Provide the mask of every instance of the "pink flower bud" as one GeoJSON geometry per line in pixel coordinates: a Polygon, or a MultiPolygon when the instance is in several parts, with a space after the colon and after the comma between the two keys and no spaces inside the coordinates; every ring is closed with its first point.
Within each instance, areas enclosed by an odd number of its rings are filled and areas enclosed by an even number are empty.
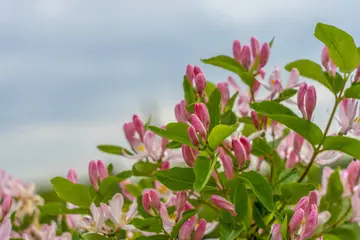
{"type": "Polygon", "coordinates": [[[131,122],[127,122],[129,123],[124,123],[123,128],[124,133],[127,140],[131,145],[133,139],[135,135],[135,128],[133,123],[131,122]]]}
{"type": "Polygon", "coordinates": [[[270,47],[269,43],[265,42],[262,46],[261,48],[260,57],[260,62],[259,67],[262,68],[267,64],[270,56],[270,47]]]}
{"type": "Polygon", "coordinates": [[[183,118],[183,116],[181,112],[181,108],[180,104],[176,104],[174,109],[175,117],[178,122],[185,122],[183,118]]]}
{"type": "Polygon", "coordinates": [[[203,103],[196,103],[194,106],[195,115],[200,119],[203,124],[206,130],[207,129],[208,129],[210,125],[210,119],[208,110],[205,104],[203,103]]]}
{"type": "Polygon", "coordinates": [[[289,223],[289,230],[290,234],[291,234],[295,233],[298,228],[299,228],[304,217],[304,210],[302,209],[298,209],[294,214],[291,219],[289,223]]]}
{"type": "Polygon", "coordinates": [[[143,138],[145,131],[144,125],[142,121],[139,117],[138,115],[133,115],[133,121],[134,127],[136,131],[139,135],[141,140],[143,140],[143,138]]]}
{"type": "Polygon", "coordinates": [[[186,68],[186,75],[188,79],[190,82],[191,83],[193,83],[194,75],[194,67],[190,64],[188,64],[186,68]]]}
{"type": "Polygon", "coordinates": [[[12,204],[12,198],[10,196],[6,195],[5,195],[2,202],[2,216],[4,217],[10,212],[12,204]]]}
{"type": "Polygon", "coordinates": [[[230,94],[228,84],[227,82],[221,82],[217,84],[217,87],[221,94],[221,100],[223,107],[225,106],[228,101],[230,97],[230,94]]]}
{"type": "Polygon", "coordinates": [[[203,73],[200,67],[196,66],[194,66],[194,76],[199,75],[197,74],[203,73]]]}
{"type": "Polygon", "coordinates": [[[299,155],[300,152],[304,142],[304,138],[300,135],[296,133],[294,135],[293,147],[294,145],[294,151],[299,155]]]}
{"type": "Polygon", "coordinates": [[[199,223],[195,231],[194,235],[193,240],[202,240],[206,229],[206,225],[207,223],[205,219],[203,218],[201,219],[200,219],[199,223]]]}
{"type": "Polygon", "coordinates": [[[222,163],[224,170],[225,177],[228,179],[231,179],[235,177],[235,173],[233,163],[231,159],[228,155],[224,154],[225,155],[220,155],[220,159],[222,163]]]}
{"type": "Polygon", "coordinates": [[[230,202],[222,197],[218,195],[212,195],[211,197],[211,201],[217,206],[220,208],[225,210],[231,213],[233,217],[234,216],[237,216],[237,214],[235,210],[235,206],[230,202]]]}
{"type": "Polygon", "coordinates": [[[187,199],[187,195],[185,191],[179,191],[181,192],[177,192],[175,202],[175,206],[178,213],[179,215],[181,211],[182,212],[185,206],[187,199]]]}
{"type": "Polygon", "coordinates": [[[162,162],[160,169],[162,170],[166,170],[170,168],[170,162],[168,161],[164,161],[166,162],[162,162]]]}
{"type": "Polygon", "coordinates": [[[289,168],[294,168],[299,160],[298,154],[293,150],[292,149],[289,155],[289,157],[286,162],[286,167],[289,168]]]}
{"type": "Polygon", "coordinates": [[[261,83],[255,79],[254,78],[254,83],[253,81],[252,87],[251,87],[255,94],[260,88],[261,84],[261,83]]]}
{"type": "Polygon", "coordinates": [[[105,165],[103,161],[102,160],[98,160],[97,162],[97,166],[100,179],[100,181],[102,181],[107,177],[109,176],[107,167],[105,165]]]}
{"type": "Polygon", "coordinates": [[[297,95],[297,103],[298,107],[302,114],[304,118],[306,118],[305,103],[305,96],[307,92],[307,85],[308,84],[304,83],[300,85],[297,95]]]}
{"type": "Polygon", "coordinates": [[[255,111],[251,111],[251,117],[254,125],[256,129],[260,129],[260,125],[258,117],[256,112],[255,111]]]}
{"type": "Polygon", "coordinates": [[[233,55],[235,60],[236,59],[240,64],[241,62],[241,45],[239,40],[234,40],[232,49],[233,51],[233,55]]]}
{"type": "Polygon", "coordinates": [[[312,236],[314,233],[318,225],[318,211],[316,205],[312,205],[310,209],[311,209],[304,228],[303,232],[300,237],[300,239],[306,239],[312,236]]]}
{"type": "Polygon", "coordinates": [[[67,174],[67,179],[73,183],[74,183],[74,184],[78,182],[78,176],[76,170],[72,168],[72,169],[69,170],[67,174]]]}
{"type": "Polygon", "coordinates": [[[155,208],[159,210],[160,208],[160,199],[158,194],[155,190],[151,189],[150,191],[149,189],[149,194],[151,201],[151,202],[155,208]]]}
{"type": "Polygon", "coordinates": [[[294,213],[295,212],[299,209],[304,209],[302,210],[306,211],[309,205],[309,197],[307,196],[305,196],[301,198],[298,202],[294,209],[294,213]]]}
{"type": "Polygon", "coordinates": [[[193,225],[192,221],[188,220],[181,226],[181,227],[179,231],[179,235],[178,233],[179,240],[191,240],[191,236],[193,229],[193,225]]]}
{"type": "Polygon", "coordinates": [[[330,59],[329,63],[330,61],[330,72],[332,77],[336,77],[337,66],[336,66],[334,62],[330,59]]]}
{"type": "Polygon", "coordinates": [[[354,82],[355,83],[360,82],[360,63],[357,68],[356,73],[354,79],[353,83],[354,82]]]}
{"type": "Polygon", "coordinates": [[[92,160],[93,161],[90,161],[88,169],[89,177],[90,182],[93,187],[97,192],[99,187],[98,184],[98,171],[96,161],[92,160]]]}
{"type": "Polygon", "coordinates": [[[327,46],[324,46],[322,50],[321,56],[321,60],[322,66],[327,70],[325,71],[329,71],[329,62],[330,58],[329,57],[328,50],[327,46]]]}
{"type": "Polygon", "coordinates": [[[205,89],[206,85],[206,80],[203,74],[201,73],[200,73],[195,76],[195,83],[196,89],[198,93],[202,93],[205,89]]]}
{"type": "Polygon", "coordinates": [[[151,207],[151,200],[150,193],[147,191],[146,190],[143,194],[142,199],[142,203],[144,210],[150,214],[152,214],[151,207]]]}
{"type": "Polygon", "coordinates": [[[194,127],[190,125],[188,128],[188,135],[191,142],[194,146],[199,147],[200,147],[200,142],[198,136],[194,127]]]}
{"type": "Polygon", "coordinates": [[[347,179],[349,187],[351,191],[354,191],[355,186],[358,185],[359,181],[360,171],[360,161],[353,161],[348,165],[347,170],[348,175],[347,179]]]}
{"type": "Polygon", "coordinates": [[[251,150],[252,152],[252,147],[250,142],[245,136],[241,136],[240,138],[240,142],[241,142],[246,152],[247,156],[247,158],[245,159],[249,160],[250,158],[251,150]]]}
{"type": "Polygon", "coordinates": [[[196,152],[191,148],[188,146],[184,144],[182,146],[182,153],[184,160],[189,167],[193,167],[194,165],[195,160],[197,156],[196,152]]]}
{"type": "Polygon", "coordinates": [[[245,148],[242,143],[241,143],[239,139],[234,138],[233,140],[232,138],[232,145],[235,155],[236,160],[237,160],[240,170],[241,169],[247,158],[247,156],[245,148]]]}
{"type": "Polygon", "coordinates": [[[307,89],[305,101],[305,107],[306,111],[307,119],[310,120],[312,119],[312,115],[316,105],[316,91],[315,87],[311,85],[307,89]]]}
{"type": "Polygon", "coordinates": [[[319,192],[316,190],[311,191],[308,195],[309,199],[309,206],[316,205],[318,204],[319,198],[319,192]]]}
{"type": "Polygon", "coordinates": [[[251,36],[250,42],[252,55],[254,59],[260,54],[260,44],[257,38],[253,36],[252,38],[251,36]]]}
{"type": "Polygon", "coordinates": [[[271,233],[271,240],[282,240],[281,232],[281,228],[280,224],[276,224],[272,226],[271,233]]]}
{"type": "Polygon", "coordinates": [[[241,51],[241,62],[245,69],[248,70],[250,69],[251,65],[251,51],[249,46],[248,45],[244,45],[244,46],[241,51]]]}
{"type": "Polygon", "coordinates": [[[190,117],[190,122],[194,127],[195,129],[200,135],[203,139],[206,139],[207,133],[207,132],[204,125],[200,119],[199,119],[197,115],[193,114],[191,114],[190,117]]]}

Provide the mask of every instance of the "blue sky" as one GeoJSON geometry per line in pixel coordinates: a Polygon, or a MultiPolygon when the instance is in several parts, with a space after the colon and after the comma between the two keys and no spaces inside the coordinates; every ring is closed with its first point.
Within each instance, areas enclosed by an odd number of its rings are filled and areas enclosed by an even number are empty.
{"type": "MultiPolygon", "coordinates": [[[[312,35],[315,25],[319,21],[335,25],[351,33],[356,40],[360,41],[360,32],[356,21],[360,4],[336,1],[290,1],[286,0],[272,1],[227,1],[223,0],[141,1],[102,1],[44,0],[16,1],[1,1],[0,20],[0,167],[23,179],[40,180],[56,175],[64,175],[69,168],[74,167],[82,174],[86,173],[88,160],[102,159],[119,163],[126,161],[100,153],[96,148],[96,144],[107,143],[125,145],[122,130],[123,122],[129,120],[134,112],[145,117],[153,107],[158,109],[157,122],[164,122],[173,119],[173,105],[182,98],[181,83],[185,68],[188,63],[201,65],[210,81],[218,82],[225,80],[230,73],[200,64],[199,59],[222,54],[231,54],[232,41],[237,38],[243,43],[248,43],[250,37],[255,35],[262,41],[269,41],[274,35],[276,39],[271,55],[271,60],[267,68],[268,72],[276,65],[282,67],[292,60],[307,58],[319,61],[322,44],[312,35]]],[[[323,114],[331,99],[326,90],[320,87],[318,94],[318,109],[323,111],[316,116],[316,120],[321,126],[328,114],[323,114]]],[[[284,71],[284,80],[287,75],[284,71]]]]}

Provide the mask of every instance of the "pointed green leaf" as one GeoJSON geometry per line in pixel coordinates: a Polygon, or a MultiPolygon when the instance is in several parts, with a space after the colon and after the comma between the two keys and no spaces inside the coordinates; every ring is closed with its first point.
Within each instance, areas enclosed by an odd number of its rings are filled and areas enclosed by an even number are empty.
{"type": "Polygon", "coordinates": [[[158,180],[168,188],[172,190],[177,191],[193,189],[193,184],[195,180],[195,175],[192,168],[185,168],[175,167],[168,170],[160,170],[155,173],[156,176],[158,180]]]}
{"type": "Polygon", "coordinates": [[[356,139],[348,137],[342,136],[329,136],[325,138],[323,145],[323,149],[326,150],[335,150],[340,151],[349,155],[355,158],[360,159],[360,150],[359,152],[360,146],[360,141],[356,139]]]}
{"type": "Polygon", "coordinates": [[[232,226],[224,224],[221,224],[220,227],[220,240],[232,240],[237,238],[243,230],[243,228],[236,228],[236,229],[232,226]]]}
{"type": "Polygon", "coordinates": [[[256,196],[259,200],[264,206],[266,208],[271,212],[275,211],[275,206],[274,206],[272,190],[270,185],[268,181],[260,174],[254,171],[248,171],[250,172],[245,172],[240,175],[240,178],[244,179],[249,186],[253,191],[256,196]]]}
{"type": "Polygon", "coordinates": [[[221,95],[220,91],[216,88],[217,89],[214,89],[211,95],[207,104],[207,107],[209,112],[210,120],[210,124],[209,131],[211,131],[215,125],[216,126],[219,123],[220,119],[220,115],[221,105],[220,103],[221,99],[221,95]]]}
{"type": "Polygon", "coordinates": [[[360,84],[353,84],[353,85],[346,89],[345,92],[345,97],[348,98],[360,99],[360,84]]]}
{"type": "Polygon", "coordinates": [[[311,184],[303,183],[298,183],[294,182],[292,183],[287,183],[281,184],[281,193],[282,193],[281,197],[282,197],[290,204],[295,204],[304,196],[308,195],[309,192],[315,189],[315,186],[311,184]]]}
{"type": "Polygon", "coordinates": [[[208,137],[208,142],[209,146],[213,149],[215,149],[228,137],[238,128],[238,124],[235,124],[231,126],[219,124],[213,128],[208,137]]]}
{"type": "Polygon", "coordinates": [[[189,146],[193,146],[192,145],[188,136],[188,129],[189,125],[185,123],[177,122],[172,122],[168,124],[167,124],[165,130],[161,128],[154,126],[149,126],[149,129],[155,133],[156,134],[167,139],[179,142],[185,144],[189,146]]]}
{"type": "Polygon", "coordinates": [[[246,71],[243,66],[239,64],[236,60],[228,56],[222,55],[221,55],[207,59],[202,59],[201,61],[206,64],[208,64],[222,68],[233,72],[239,75],[243,72],[245,72],[246,71]]]}
{"type": "Polygon", "coordinates": [[[187,104],[190,104],[195,102],[196,100],[196,96],[193,87],[191,83],[187,78],[188,77],[184,76],[183,83],[184,97],[186,101],[187,104]]]}
{"type": "Polygon", "coordinates": [[[154,218],[147,218],[143,219],[139,218],[134,218],[132,221],[133,224],[137,229],[148,232],[153,232],[158,233],[162,231],[163,227],[162,221],[160,218],[156,217],[154,218]]]}
{"type": "Polygon", "coordinates": [[[88,240],[107,240],[108,238],[106,236],[95,233],[87,233],[81,236],[83,238],[81,239],[88,240]]]}
{"type": "Polygon", "coordinates": [[[294,96],[295,94],[296,96],[297,90],[293,89],[286,89],[282,92],[281,92],[278,98],[273,101],[280,102],[286,100],[294,96]]]}
{"type": "Polygon", "coordinates": [[[158,163],[154,163],[148,162],[140,161],[136,163],[135,163],[132,168],[132,172],[134,176],[151,176],[154,171],[159,167],[159,165],[158,163]]]}
{"type": "Polygon", "coordinates": [[[329,50],[329,56],[339,68],[343,72],[350,73],[356,68],[359,63],[359,55],[354,40],[351,35],[342,30],[331,25],[324,24],[319,22],[316,26],[314,35],[317,38],[327,46],[329,50]]]}
{"type": "Polygon", "coordinates": [[[110,154],[118,155],[122,156],[124,151],[128,154],[131,155],[133,155],[130,151],[122,147],[113,145],[98,145],[97,148],[101,151],[110,154]]]}
{"type": "Polygon", "coordinates": [[[216,159],[211,160],[206,157],[202,156],[198,156],[196,160],[194,166],[195,181],[193,185],[195,192],[199,192],[205,187],[209,180],[211,176],[213,170],[216,163],[216,159]]]}

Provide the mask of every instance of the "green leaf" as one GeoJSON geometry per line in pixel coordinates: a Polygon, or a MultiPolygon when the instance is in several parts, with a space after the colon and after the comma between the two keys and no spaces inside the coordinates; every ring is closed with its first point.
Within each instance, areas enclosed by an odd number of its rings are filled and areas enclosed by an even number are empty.
{"type": "Polygon", "coordinates": [[[125,187],[126,190],[132,195],[136,197],[138,197],[142,195],[142,189],[136,185],[132,184],[126,184],[125,187]]]}
{"type": "Polygon", "coordinates": [[[360,84],[353,84],[353,85],[345,90],[345,97],[347,98],[351,98],[360,99],[360,84]]]}
{"type": "Polygon", "coordinates": [[[271,119],[281,123],[293,130],[303,137],[311,143],[315,145],[320,143],[323,138],[323,134],[320,128],[316,125],[310,121],[291,115],[289,111],[285,111],[286,107],[278,103],[268,101],[264,101],[264,102],[252,104],[252,108],[257,111],[257,113],[261,114],[270,118],[271,119]]]}
{"type": "Polygon", "coordinates": [[[132,171],[130,170],[127,170],[123,171],[117,174],[116,177],[120,179],[120,181],[126,180],[127,179],[131,177],[132,177],[132,171]]]}
{"type": "Polygon", "coordinates": [[[110,154],[123,156],[123,152],[125,152],[130,155],[133,155],[130,151],[122,147],[113,145],[98,145],[97,148],[101,151],[110,154]]]}
{"type": "Polygon", "coordinates": [[[340,151],[349,155],[355,158],[360,159],[360,150],[359,152],[360,146],[360,141],[356,139],[348,137],[342,136],[329,136],[325,138],[323,145],[323,150],[335,150],[340,151]]]}
{"type": "Polygon", "coordinates": [[[136,163],[135,163],[132,168],[132,172],[134,176],[151,176],[154,171],[159,167],[159,164],[155,163],[140,161],[136,163]]]}
{"type": "Polygon", "coordinates": [[[217,87],[211,82],[207,81],[206,84],[205,90],[204,90],[207,96],[211,96],[211,95],[213,92],[217,87]]]}
{"type": "Polygon", "coordinates": [[[281,235],[283,239],[288,239],[288,223],[287,214],[281,224],[281,235]]]}
{"type": "Polygon", "coordinates": [[[193,189],[193,184],[195,180],[195,175],[192,168],[185,168],[175,167],[168,170],[162,170],[156,171],[155,175],[159,181],[163,184],[168,188],[172,190],[177,191],[193,189]]]}
{"type": "Polygon", "coordinates": [[[333,229],[330,233],[337,236],[340,239],[358,239],[357,235],[353,227],[349,224],[345,224],[340,227],[333,229]]]}
{"type": "Polygon", "coordinates": [[[325,71],[324,70],[324,75],[328,82],[331,86],[335,94],[339,93],[343,85],[344,81],[340,74],[338,73],[337,72],[335,77],[333,77],[330,75],[325,71]]]}
{"type": "Polygon", "coordinates": [[[192,209],[184,212],[182,217],[180,221],[172,228],[171,237],[176,238],[181,227],[190,217],[194,216],[197,212],[195,209],[192,209]]]}
{"type": "Polygon", "coordinates": [[[66,179],[65,179],[61,177],[56,177],[52,179],[51,178],[51,182],[57,195],[60,199],[71,203],[75,205],[80,207],[87,208],[91,205],[92,201],[91,195],[88,187],[82,184],[75,184],[66,179]]]}
{"type": "Polygon", "coordinates": [[[210,119],[210,123],[209,132],[219,123],[220,119],[220,115],[221,105],[220,103],[221,99],[221,95],[220,91],[216,88],[211,95],[207,104],[207,106],[209,113],[210,119]]]}
{"type": "Polygon", "coordinates": [[[256,132],[257,130],[253,124],[251,123],[245,123],[243,128],[242,131],[241,130],[243,136],[247,137],[256,132]]]}
{"type": "Polygon", "coordinates": [[[331,91],[334,92],[334,91],[323,72],[322,67],[318,64],[310,60],[302,59],[290,63],[285,66],[286,71],[290,71],[294,68],[296,68],[301,76],[314,80],[320,83],[331,91]]]}
{"type": "Polygon", "coordinates": [[[220,240],[232,240],[238,237],[243,230],[243,228],[239,229],[240,228],[236,229],[234,227],[230,225],[230,226],[225,224],[221,224],[220,227],[220,240]]]}
{"type": "Polygon", "coordinates": [[[296,116],[296,114],[288,108],[285,106],[281,104],[274,101],[264,101],[262,102],[254,103],[250,106],[254,109],[259,113],[276,114],[294,116],[296,116]]]}
{"type": "Polygon", "coordinates": [[[195,181],[193,185],[195,192],[199,192],[205,187],[209,180],[211,176],[213,170],[216,163],[216,158],[212,160],[208,159],[207,157],[199,156],[196,160],[194,166],[195,181]]]}
{"type": "Polygon", "coordinates": [[[102,181],[99,187],[99,190],[97,194],[97,199],[101,202],[105,202],[110,199],[112,198],[114,188],[117,188],[119,183],[124,180],[124,179],[113,176],[109,176],[102,181]]]}
{"type": "Polygon", "coordinates": [[[252,145],[252,154],[254,154],[256,156],[260,156],[271,155],[273,150],[269,144],[263,139],[261,138],[256,138],[258,139],[254,139],[252,145]]]}
{"type": "Polygon", "coordinates": [[[64,214],[90,214],[89,209],[87,208],[81,208],[67,209],[64,203],[62,202],[49,202],[42,206],[39,206],[39,208],[42,214],[43,214],[51,216],[56,216],[64,214]]]}
{"type": "Polygon", "coordinates": [[[243,82],[250,87],[252,86],[254,82],[254,78],[255,78],[253,74],[253,73],[248,72],[244,72],[240,74],[240,77],[243,82]]]}
{"type": "Polygon", "coordinates": [[[163,129],[155,126],[149,126],[149,129],[155,133],[156,134],[167,139],[179,142],[183,144],[185,144],[189,146],[192,146],[191,142],[188,136],[188,129],[189,125],[185,123],[179,122],[172,122],[166,125],[166,130],[163,129]]]}
{"type": "Polygon", "coordinates": [[[82,234],[82,239],[87,240],[107,240],[108,238],[106,236],[95,233],[87,233],[83,235],[82,234]]]}
{"type": "Polygon", "coordinates": [[[303,183],[298,183],[295,182],[291,183],[287,183],[281,184],[281,188],[282,198],[287,201],[288,204],[295,204],[304,196],[308,195],[309,192],[315,189],[315,186],[311,184],[303,183]]]}
{"type": "Polygon", "coordinates": [[[318,23],[316,26],[314,35],[317,38],[327,46],[329,50],[329,55],[330,57],[341,71],[346,73],[350,73],[356,68],[359,63],[359,55],[354,40],[351,35],[340,29],[333,26],[321,23],[318,23]]]}
{"type": "Polygon", "coordinates": [[[245,72],[246,71],[243,66],[239,64],[236,60],[230,57],[224,55],[220,55],[215,57],[207,59],[202,59],[201,61],[206,64],[208,64],[222,68],[233,72],[239,75],[243,72],[245,72]]]}
{"type": "Polygon", "coordinates": [[[250,172],[245,172],[240,175],[240,178],[244,179],[248,185],[253,191],[256,196],[264,206],[266,208],[271,212],[275,211],[275,208],[273,200],[273,196],[271,187],[269,183],[263,176],[258,173],[254,171],[248,171],[250,172]]]}
{"type": "Polygon", "coordinates": [[[225,106],[224,112],[226,112],[233,109],[234,103],[237,97],[239,92],[236,92],[228,101],[225,106]]]}
{"type": "Polygon", "coordinates": [[[184,97],[186,101],[187,104],[190,104],[195,102],[196,100],[196,96],[193,87],[191,83],[187,78],[188,77],[184,76],[183,83],[184,97]]]}
{"type": "Polygon", "coordinates": [[[143,219],[139,218],[134,218],[132,221],[133,225],[138,229],[148,232],[154,232],[158,233],[162,231],[163,226],[162,221],[160,218],[147,218],[143,219]]]}
{"type": "Polygon", "coordinates": [[[182,144],[182,143],[176,141],[173,141],[169,142],[167,145],[166,143],[166,148],[171,149],[176,149],[181,148],[182,144]]]}
{"type": "Polygon", "coordinates": [[[324,240],[342,240],[340,238],[335,235],[331,234],[324,234],[322,235],[323,239],[324,240]]]}
{"type": "Polygon", "coordinates": [[[237,213],[236,220],[237,222],[242,223],[246,226],[246,228],[250,226],[251,222],[251,214],[252,210],[245,184],[244,182],[237,178],[236,179],[230,180],[228,184],[228,188],[231,189],[230,199],[233,204],[234,202],[235,209],[237,213]]]}
{"type": "Polygon", "coordinates": [[[136,240],[169,240],[169,237],[164,235],[154,235],[152,236],[141,236],[136,238],[136,240]]]}
{"type": "Polygon", "coordinates": [[[282,92],[281,92],[278,98],[273,101],[280,102],[286,100],[294,96],[297,92],[297,90],[293,89],[286,89],[282,92]]]}
{"type": "Polygon", "coordinates": [[[275,38],[275,36],[274,36],[269,43],[270,48],[272,48],[275,38]]]}
{"type": "Polygon", "coordinates": [[[254,205],[253,210],[253,218],[256,224],[261,228],[266,228],[266,224],[265,223],[262,215],[259,209],[254,205]]]}
{"type": "Polygon", "coordinates": [[[208,136],[208,142],[209,146],[213,149],[215,149],[228,137],[238,128],[238,124],[235,124],[231,126],[219,124],[220,125],[215,126],[208,136]]]}
{"type": "Polygon", "coordinates": [[[236,123],[237,121],[237,117],[232,110],[229,110],[227,111],[221,116],[220,123],[226,125],[232,125],[236,123]]]}

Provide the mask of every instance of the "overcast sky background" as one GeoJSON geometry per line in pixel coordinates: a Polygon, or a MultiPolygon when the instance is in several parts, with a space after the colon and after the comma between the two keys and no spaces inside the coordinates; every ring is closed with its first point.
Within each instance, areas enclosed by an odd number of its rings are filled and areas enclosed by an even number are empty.
{"type": "MultiPolygon", "coordinates": [[[[356,40],[360,42],[360,33],[357,19],[360,2],[350,1],[301,1],[277,0],[228,1],[224,0],[138,1],[111,0],[105,1],[56,0],[10,1],[0,1],[0,167],[19,178],[33,180],[43,180],[56,175],[64,175],[72,166],[82,174],[86,174],[88,160],[102,159],[119,163],[125,160],[103,154],[96,149],[96,145],[105,143],[125,145],[121,124],[131,119],[132,113],[138,113],[144,118],[154,106],[158,106],[160,120],[164,122],[173,119],[173,105],[182,98],[181,85],[185,68],[188,63],[200,65],[209,80],[216,82],[225,80],[231,73],[201,64],[199,59],[222,54],[231,55],[232,40],[238,39],[243,43],[248,43],[251,36],[256,35],[262,43],[276,37],[267,71],[271,71],[275,65],[283,66],[294,59],[307,58],[319,62],[322,45],[313,35],[315,25],[319,21],[337,26],[351,33],[356,40]]],[[[333,100],[324,88],[319,88],[316,122],[322,125],[328,116],[325,110],[333,100]]],[[[287,75],[284,71],[284,80],[287,75]]]]}

